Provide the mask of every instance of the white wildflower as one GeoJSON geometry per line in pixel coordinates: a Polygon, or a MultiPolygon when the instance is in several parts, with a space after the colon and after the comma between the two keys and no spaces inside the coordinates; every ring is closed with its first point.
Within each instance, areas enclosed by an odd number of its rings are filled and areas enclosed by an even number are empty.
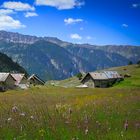
{"type": "Polygon", "coordinates": [[[9,122],[13,119],[11,117],[6,120],[9,122]]]}
{"type": "Polygon", "coordinates": [[[20,116],[25,117],[25,113],[20,113],[20,116]]]}
{"type": "Polygon", "coordinates": [[[85,130],[85,135],[87,135],[89,130],[88,131],[88,126],[85,130]]]}
{"type": "Polygon", "coordinates": [[[33,114],[32,116],[30,116],[31,119],[35,119],[34,118],[33,114]]]}
{"type": "Polygon", "coordinates": [[[13,114],[14,113],[18,112],[18,107],[17,106],[13,106],[12,109],[13,114]]]}

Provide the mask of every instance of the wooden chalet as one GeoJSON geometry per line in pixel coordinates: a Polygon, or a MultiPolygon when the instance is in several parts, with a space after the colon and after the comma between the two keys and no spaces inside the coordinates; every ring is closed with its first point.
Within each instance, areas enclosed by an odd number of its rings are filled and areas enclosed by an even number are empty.
{"type": "Polygon", "coordinates": [[[12,76],[16,81],[15,82],[15,86],[16,86],[22,89],[27,89],[28,88],[27,79],[25,75],[26,74],[19,74],[15,73],[17,74],[11,74],[12,76]]]}
{"type": "Polygon", "coordinates": [[[28,82],[29,84],[34,86],[39,85],[44,85],[46,83],[36,75],[35,74],[31,75],[28,79],[28,82]]]}
{"type": "Polygon", "coordinates": [[[98,87],[99,88],[103,88],[108,87],[108,77],[103,73],[93,72],[88,73],[82,80],[81,83],[88,86],[88,87],[97,88],[98,87]]]}
{"type": "Polygon", "coordinates": [[[81,83],[88,86],[88,87],[97,88],[104,88],[112,86],[113,84],[122,80],[123,79],[122,76],[119,75],[117,71],[106,71],[102,72],[91,72],[86,75],[82,80],[81,83]]]}
{"type": "Polygon", "coordinates": [[[5,91],[9,89],[13,89],[16,88],[15,85],[16,80],[12,77],[10,73],[0,73],[0,91],[5,91]]]}

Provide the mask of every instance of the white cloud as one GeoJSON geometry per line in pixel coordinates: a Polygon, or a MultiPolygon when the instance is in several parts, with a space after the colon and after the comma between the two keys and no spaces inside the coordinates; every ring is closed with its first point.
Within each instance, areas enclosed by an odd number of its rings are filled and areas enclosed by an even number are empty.
{"type": "Polygon", "coordinates": [[[13,14],[15,12],[13,10],[9,9],[0,9],[0,15],[6,15],[13,14]]]}
{"type": "Polygon", "coordinates": [[[83,38],[78,34],[72,34],[70,35],[71,39],[76,39],[81,40],[83,38]]]}
{"type": "Polygon", "coordinates": [[[138,3],[134,3],[136,4],[132,4],[133,9],[134,8],[136,8],[140,7],[140,4],[138,3]]]}
{"type": "Polygon", "coordinates": [[[71,24],[80,23],[78,22],[83,22],[83,19],[79,19],[67,18],[69,19],[64,19],[64,21],[66,25],[71,24]]]}
{"type": "Polygon", "coordinates": [[[26,26],[24,25],[18,20],[16,20],[11,17],[7,15],[0,15],[0,30],[4,30],[15,29],[23,28],[26,26]]]}
{"type": "Polygon", "coordinates": [[[82,2],[78,0],[36,0],[36,5],[44,5],[48,6],[55,7],[60,10],[69,9],[71,9],[75,7],[80,7],[85,4],[83,3],[85,2],[82,2]]]}
{"type": "Polygon", "coordinates": [[[27,12],[26,14],[25,12],[25,17],[29,18],[27,17],[33,17],[38,16],[38,14],[34,12],[27,12]]]}
{"type": "Polygon", "coordinates": [[[35,8],[27,3],[18,2],[14,2],[10,1],[8,2],[4,2],[2,6],[3,8],[12,9],[16,11],[34,11],[35,9],[35,8]]]}
{"type": "Polygon", "coordinates": [[[126,24],[122,24],[122,27],[127,28],[128,28],[128,25],[126,24]]]}

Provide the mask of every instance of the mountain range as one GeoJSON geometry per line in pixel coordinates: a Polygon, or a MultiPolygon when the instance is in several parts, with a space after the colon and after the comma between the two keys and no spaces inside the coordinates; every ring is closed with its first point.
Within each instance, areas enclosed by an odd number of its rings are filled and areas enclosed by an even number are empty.
{"type": "Polygon", "coordinates": [[[41,37],[26,35],[22,35],[22,34],[3,31],[0,31],[0,52],[4,53],[13,59],[13,61],[19,64],[25,68],[29,74],[34,73],[41,77],[44,80],[59,80],[67,78],[72,76],[80,72],[87,72],[101,69],[106,68],[117,66],[127,65],[129,61],[136,63],[140,58],[140,46],[121,45],[117,46],[118,45],[110,45],[102,46],[86,44],[75,44],[59,40],[58,38],[48,37],[41,37]]]}

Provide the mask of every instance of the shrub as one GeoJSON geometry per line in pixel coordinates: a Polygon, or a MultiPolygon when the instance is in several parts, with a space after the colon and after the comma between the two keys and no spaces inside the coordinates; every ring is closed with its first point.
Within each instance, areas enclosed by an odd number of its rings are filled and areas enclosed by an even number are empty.
{"type": "Polygon", "coordinates": [[[83,76],[82,73],[79,73],[76,75],[79,80],[81,80],[83,76]]]}

